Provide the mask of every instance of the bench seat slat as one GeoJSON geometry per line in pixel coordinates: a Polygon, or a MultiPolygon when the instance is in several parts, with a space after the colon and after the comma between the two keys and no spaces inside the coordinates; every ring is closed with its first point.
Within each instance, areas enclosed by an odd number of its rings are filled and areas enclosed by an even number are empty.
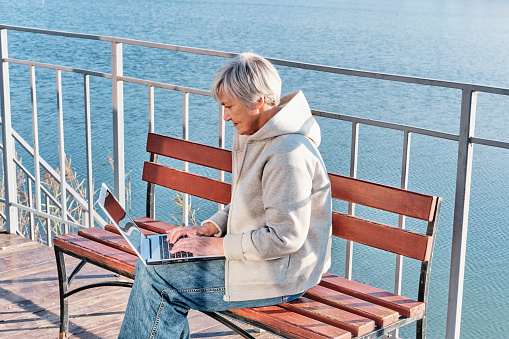
{"type": "Polygon", "coordinates": [[[155,184],[169,188],[183,193],[187,193],[198,197],[224,204],[229,204],[231,195],[231,185],[221,181],[182,171],[169,167],[155,163],[149,162],[145,162],[143,172],[143,180],[155,184]]]}
{"type": "Polygon", "coordinates": [[[349,312],[374,320],[376,325],[380,327],[384,327],[393,323],[399,320],[399,313],[396,311],[347,295],[343,293],[326,288],[318,285],[308,290],[304,296],[311,299],[336,307],[341,308],[349,312]]]}
{"type": "Polygon", "coordinates": [[[178,226],[159,221],[146,217],[141,217],[143,218],[138,218],[134,220],[139,227],[143,229],[149,230],[155,233],[166,233],[172,229],[178,226]]]}
{"type": "Polygon", "coordinates": [[[428,221],[432,221],[437,202],[437,198],[432,196],[384,185],[345,176],[329,173],[329,178],[331,182],[331,193],[333,198],[355,203],[419,219],[428,221]]]}
{"type": "MultiPolygon", "coordinates": [[[[89,239],[100,242],[102,243],[133,254],[135,253],[122,236],[116,227],[112,224],[105,225],[105,230],[102,230],[94,227],[78,231],[78,234],[89,239]]],[[[149,218],[143,217],[134,220],[141,230],[144,235],[148,236],[158,234],[163,234],[173,228],[179,226],[172,225],[149,218]]]]}
{"type": "MultiPolygon", "coordinates": [[[[166,231],[176,226],[161,222],[156,221],[150,218],[143,217],[143,218],[134,219],[135,223],[139,226],[143,234],[147,236],[157,234],[166,233],[166,231]]],[[[120,234],[117,228],[112,224],[108,224],[103,228],[108,231],[116,234],[120,234]]]]}
{"type": "Polygon", "coordinates": [[[373,320],[333,307],[305,297],[301,297],[288,303],[279,304],[281,307],[303,315],[307,316],[336,327],[344,329],[350,332],[355,336],[367,334],[375,329],[375,323],[373,320]]]}
{"type": "Polygon", "coordinates": [[[147,152],[153,153],[200,165],[205,166],[224,171],[231,172],[232,170],[232,161],[231,152],[227,150],[175,138],[154,133],[149,133],[147,141],[147,152]]]}
{"type": "Polygon", "coordinates": [[[63,252],[71,254],[75,254],[84,259],[97,265],[118,273],[129,278],[134,279],[136,261],[137,257],[106,245],[105,245],[71,233],[61,235],[53,239],[54,245],[59,247],[63,252]]]}
{"type": "Polygon", "coordinates": [[[78,235],[91,240],[92,241],[98,242],[103,244],[131,254],[136,255],[134,251],[123,237],[119,234],[113,233],[106,230],[101,229],[94,227],[91,228],[83,229],[78,232],[78,235]]]}
{"type": "Polygon", "coordinates": [[[401,315],[408,318],[414,317],[424,313],[425,309],[425,304],[417,301],[382,290],[377,288],[330,274],[327,273],[322,276],[322,281],[318,284],[324,287],[344,293],[366,301],[392,309],[396,311],[401,315]]]}
{"type": "Polygon", "coordinates": [[[259,322],[271,328],[276,333],[291,338],[326,339],[351,339],[351,333],[345,330],[325,324],[312,318],[307,317],[298,313],[292,312],[279,306],[271,306],[254,308],[234,309],[222,313],[229,315],[236,315],[248,320],[255,322],[259,322]]]}
{"type": "Polygon", "coordinates": [[[429,261],[433,246],[433,238],[426,235],[375,222],[365,219],[333,211],[333,235],[341,238],[377,248],[422,261],[429,261]]]}
{"type": "MultiPolygon", "coordinates": [[[[105,225],[104,229],[109,232],[114,233],[120,235],[120,233],[116,226],[112,224],[107,224],[109,225],[105,225]]],[[[141,230],[144,235],[147,236],[157,234],[157,233],[146,229],[142,227],[140,227],[141,230]]]]}

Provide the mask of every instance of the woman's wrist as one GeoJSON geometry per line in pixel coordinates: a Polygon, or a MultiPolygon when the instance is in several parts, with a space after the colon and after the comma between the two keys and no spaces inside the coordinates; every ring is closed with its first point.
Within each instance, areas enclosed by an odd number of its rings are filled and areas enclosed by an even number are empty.
{"type": "Polygon", "coordinates": [[[207,222],[200,226],[201,228],[201,233],[207,236],[213,236],[220,232],[219,231],[217,227],[211,222],[207,222]]]}

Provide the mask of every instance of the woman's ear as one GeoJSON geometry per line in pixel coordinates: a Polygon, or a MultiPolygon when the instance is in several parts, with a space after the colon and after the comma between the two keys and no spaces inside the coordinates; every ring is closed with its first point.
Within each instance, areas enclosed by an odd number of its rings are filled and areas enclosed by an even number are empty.
{"type": "Polygon", "coordinates": [[[254,108],[259,110],[260,109],[262,108],[265,102],[265,100],[263,96],[262,96],[254,106],[254,108]]]}

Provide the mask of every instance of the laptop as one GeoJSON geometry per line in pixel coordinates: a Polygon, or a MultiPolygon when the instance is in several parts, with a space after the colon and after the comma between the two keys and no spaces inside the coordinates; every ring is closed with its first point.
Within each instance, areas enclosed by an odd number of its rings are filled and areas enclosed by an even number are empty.
{"type": "Polygon", "coordinates": [[[205,260],[224,259],[224,255],[213,255],[201,256],[188,252],[169,253],[173,245],[166,241],[168,235],[160,234],[145,236],[127,212],[123,208],[109,189],[105,183],[103,183],[101,189],[99,197],[99,204],[106,214],[113,222],[121,234],[132,248],[145,265],[179,263],[179,262],[205,260]]]}

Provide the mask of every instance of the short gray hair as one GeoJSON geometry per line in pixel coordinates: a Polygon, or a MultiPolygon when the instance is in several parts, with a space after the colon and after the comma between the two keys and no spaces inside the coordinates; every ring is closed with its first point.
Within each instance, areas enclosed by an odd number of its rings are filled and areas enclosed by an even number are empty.
{"type": "Polygon", "coordinates": [[[272,106],[278,106],[281,93],[281,80],[278,72],[272,64],[261,56],[251,52],[245,52],[232,59],[219,69],[214,78],[212,85],[212,95],[215,100],[219,101],[219,96],[221,92],[234,97],[241,102],[244,106],[249,108],[253,106],[264,96],[266,103],[272,106]]]}

